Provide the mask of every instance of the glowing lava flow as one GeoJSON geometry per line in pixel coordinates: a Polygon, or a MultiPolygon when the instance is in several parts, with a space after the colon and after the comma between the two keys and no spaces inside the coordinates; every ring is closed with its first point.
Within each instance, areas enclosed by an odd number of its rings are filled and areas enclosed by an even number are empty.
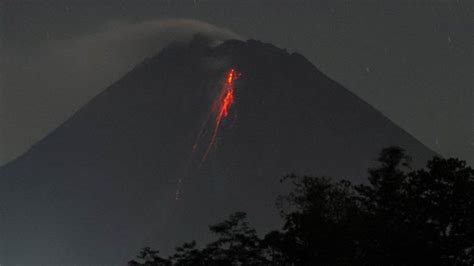
{"type": "Polygon", "coordinates": [[[228,73],[226,77],[226,82],[224,87],[220,95],[213,105],[213,108],[216,113],[215,118],[215,123],[210,142],[201,161],[205,161],[210,151],[216,143],[216,139],[218,131],[223,119],[227,117],[229,113],[229,109],[234,102],[234,90],[233,86],[234,80],[238,77],[234,69],[231,69],[228,73]]]}
{"type": "Polygon", "coordinates": [[[222,122],[224,118],[228,116],[230,108],[234,102],[234,81],[241,75],[234,69],[230,69],[227,73],[225,78],[225,82],[218,96],[214,101],[209,112],[208,117],[202,127],[193,146],[192,153],[195,152],[201,139],[205,133],[210,117],[213,116],[215,117],[211,138],[209,143],[201,160],[201,164],[206,160],[210,152],[215,145],[218,132],[222,122]]]}
{"type": "MultiPolygon", "coordinates": [[[[234,102],[234,82],[240,75],[240,73],[236,72],[235,69],[230,69],[226,75],[224,84],[218,96],[214,101],[211,107],[208,115],[206,120],[202,126],[200,131],[192,148],[190,160],[188,163],[187,172],[190,166],[189,164],[196,153],[199,145],[202,139],[206,134],[206,133],[210,119],[213,115],[215,117],[214,124],[212,127],[212,133],[211,131],[210,141],[201,159],[199,166],[199,168],[207,158],[209,154],[213,147],[215,147],[217,136],[222,122],[229,114],[229,110],[234,102]]],[[[180,199],[180,188],[183,181],[179,178],[176,192],[175,199],[178,200],[180,199]]]]}

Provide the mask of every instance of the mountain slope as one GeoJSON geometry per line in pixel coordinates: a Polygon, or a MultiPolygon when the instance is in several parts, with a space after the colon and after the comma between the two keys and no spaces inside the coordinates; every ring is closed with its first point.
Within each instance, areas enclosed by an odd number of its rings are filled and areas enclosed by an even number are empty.
{"type": "Polygon", "coordinates": [[[129,259],[144,245],[152,245],[166,252],[185,240],[203,241],[208,238],[207,225],[221,220],[234,211],[248,211],[251,222],[262,232],[278,227],[280,222],[274,203],[276,196],[288,189],[278,181],[283,175],[292,172],[340,177],[363,182],[365,170],[381,148],[391,145],[402,145],[420,163],[432,156],[432,152],[377,111],[322,73],[301,55],[288,53],[271,45],[251,40],[245,42],[232,40],[211,48],[203,38],[199,37],[187,44],[172,44],[156,56],[142,63],[87,104],[66,122],[22,156],[0,170],[2,252],[0,262],[5,265],[120,265],[129,259]],[[234,83],[234,102],[216,137],[216,143],[206,160],[201,162],[203,152],[212,132],[212,114],[209,125],[205,123],[214,100],[220,92],[225,75],[231,67],[242,74],[234,83]],[[205,131],[196,151],[192,151],[202,127],[205,131]],[[180,200],[175,200],[178,189],[180,200]]]}

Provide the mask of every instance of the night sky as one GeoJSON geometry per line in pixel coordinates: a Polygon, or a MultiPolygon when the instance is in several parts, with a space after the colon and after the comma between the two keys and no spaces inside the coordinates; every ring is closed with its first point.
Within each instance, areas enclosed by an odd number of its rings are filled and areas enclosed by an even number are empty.
{"type": "Polygon", "coordinates": [[[322,71],[368,102],[429,147],[443,155],[460,157],[474,162],[473,86],[474,82],[473,28],[474,24],[472,1],[250,1],[191,1],[166,0],[128,1],[48,0],[42,1],[8,0],[0,2],[0,60],[0,165],[17,156],[56,127],[89,99],[104,89],[147,56],[152,56],[164,45],[174,39],[186,39],[196,32],[203,31],[225,38],[254,38],[303,54],[322,71]]]}

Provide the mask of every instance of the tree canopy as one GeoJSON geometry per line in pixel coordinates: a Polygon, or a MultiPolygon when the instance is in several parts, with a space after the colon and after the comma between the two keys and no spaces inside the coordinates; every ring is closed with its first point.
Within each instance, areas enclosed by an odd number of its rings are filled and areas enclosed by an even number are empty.
{"type": "Polygon", "coordinates": [[[474,258],[474,170],[460,159],[435,157],[427,163],[426,168],[413,170],[410,165],[410,159],[402,149],[397,147],[388,147],[380,153],[377,162],[377,166],[368,170],[368,184],[353,184],[346,180],[339,181],[326,177],[318,177],[287,175],[282,181],[291,183],[293,188],[292,192],[279,198],[277,204],[285,223],[281,230],[271,232],[260,238],[255,230],[250,227],[243,212],[232,214],[228,220],[210,227],[211,231],[218,236],[216,240],[199,249],[194,241],[184,244],[176,249],[176,253],[166,259],[158,256],[158,252],[145,247],[138,257],[139,262],[132,260],[128,265],[335,265],[473,265],[474,258]]]}

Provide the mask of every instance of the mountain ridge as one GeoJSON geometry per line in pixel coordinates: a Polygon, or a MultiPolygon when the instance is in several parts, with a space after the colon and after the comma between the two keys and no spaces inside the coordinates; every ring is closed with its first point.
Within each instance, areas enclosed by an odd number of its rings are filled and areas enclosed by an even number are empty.
{"type": "MultiPolygon", "coordinates": [[[[63,265],[76,264],[98,265],[123,263],[144,245],[153,245],[167,252],[182,241],[195,239],[199,241],[209,238],[206,226],[237,210],[248,211],[251,222],[261,231],[277,228],[282,223],[274,206],[275,197],[289,189],[279,184],[279,178],[290,172],[335,176],[363,182],[365,170],[380,149],[388,145],[399,145],[407,149],[421,166],[434,153],[365,102],[325,75],[304,57],[255,40],[244,41],[230,40],[212,47],[199,36],[189,43],[174,43],[140,64],[85,105],[69,119],[18,159],[0,169],[0,190],[3,214],[1,228],[7,240],[3,244],[4,263],[63,265]],[[225,72],[234,67],[242,75],[235,82],[235,102],[217,137],[217,142],[208,159],[198,168],[199,161],[193,158],[192,147],[216,97],[220,92],[225,72]],[[175,193],[180,179],[182,200],[175,201],[175,193]]],[[[204,135],[204,146],[210,135],[204,135]]]]}

